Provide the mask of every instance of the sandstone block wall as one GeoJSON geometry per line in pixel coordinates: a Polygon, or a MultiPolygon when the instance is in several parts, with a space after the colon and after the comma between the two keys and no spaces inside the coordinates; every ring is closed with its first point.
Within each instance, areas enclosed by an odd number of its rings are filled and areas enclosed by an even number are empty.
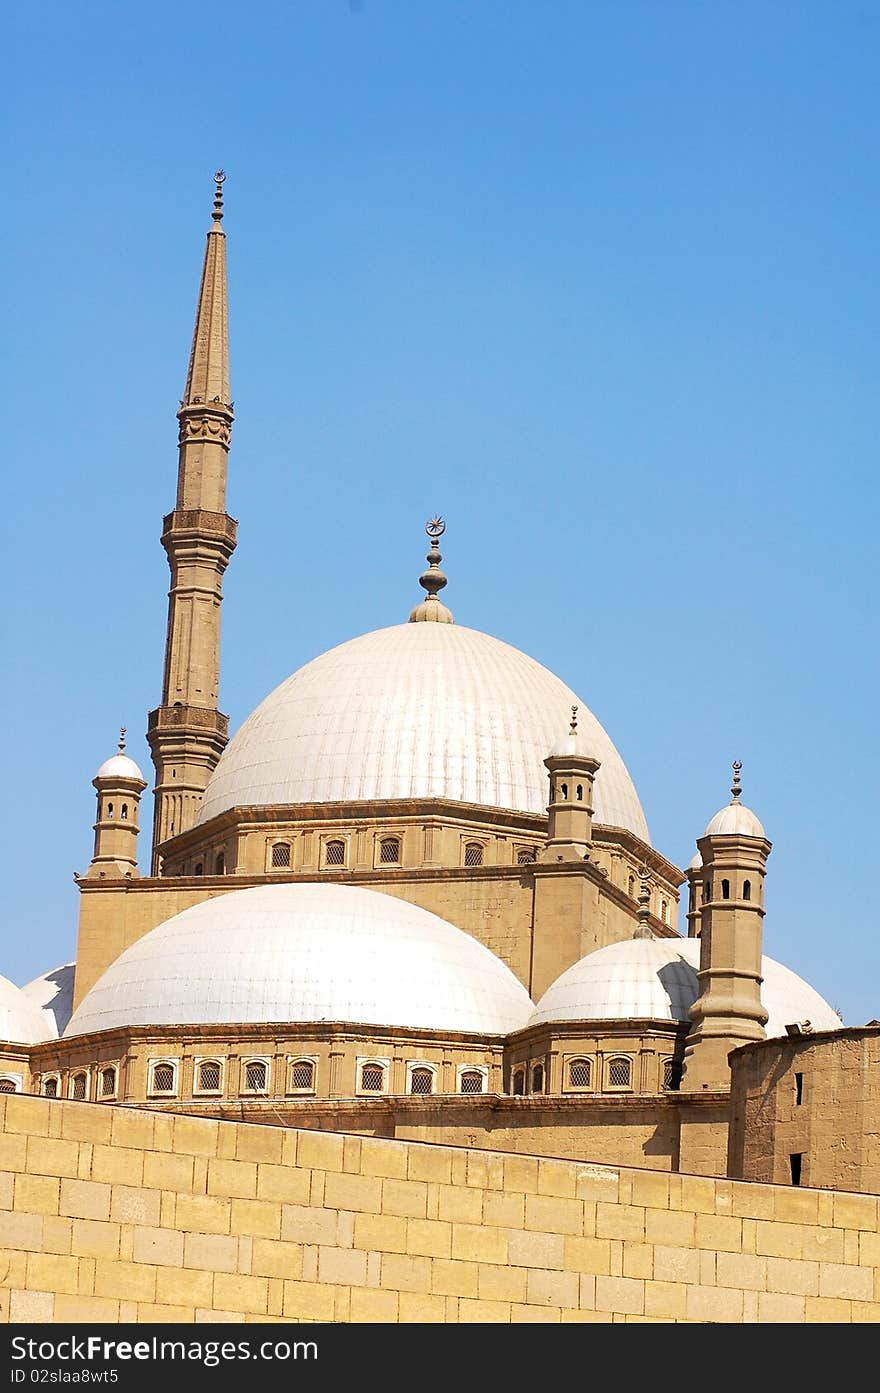
{"type": "Polygon", "coordinates": [[[144,1112],[114,1106],[10,1096],[0,1099],[0,1294],[4,1319],[15,1321],[545,1321],[846,1322],[880,1320],[880,1243],[877,1196],[803,1190],[481,1151],[144,1112]]]}

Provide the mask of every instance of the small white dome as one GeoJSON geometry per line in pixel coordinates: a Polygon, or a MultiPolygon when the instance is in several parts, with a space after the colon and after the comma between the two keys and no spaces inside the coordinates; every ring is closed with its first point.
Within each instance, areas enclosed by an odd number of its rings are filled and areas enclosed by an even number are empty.
{"type": "Polygon", "coordinates": [[[707,825],[704,836],[719,835],[741,835],[764,839],[766,835],[763,826],[755,813],[749,808],[737,801],[733,801],[718,812],[707,825]]]}
{"type": "Polygon", "coordinates": [[[40,1007],[7,978],[0,976],[0,1040],[18,1044],[32,1044],[55,1038],[57,1033],[40,1007]]]}
{"type": "Polygon", "coordinates": [[[702,869],[703,865],[702,855],[698,850],[691,859],[689,863],[687,869],[692,870],[702,869]]]}
{"type": "Polygon", "coordinates": [[[158,927],[129,947],[96,982],[74,1013],[65,1032],[66,1037],[120,1026],[270,1022],[344,1022],[403,1028],[447,1030],[477,1035],[502,1035],[525,1026],[534,1004],[509,968],[477,940],[432,913],[390,895],[341,884],[295,883],[233,891],[189,908],[158,927]]]}
{"type": "MultiPolygon", "coordinates": [[[[529,1025],[551,1022],[619,1019],[688,1020],[688,1011],[698,996],[699,938],[652,939],[632,939],[604,947],[586,956],[560,976],[542,996],[529,1025]]],[[[761,997],[769,1016],[765,1029],[768,1037],[783,1036],[788,1023],[809,1019],[814,1030],[833,1030],[841,1027],[841,1021],[831,1006],[807,983],[787,967],[763,955],[761,997]]]]}
{"type": "Polygon", "coordinates": [[[406,623],[356,637],[304,665],[266,698],[232,738],[210,779],[197,820],[200,825],[233,807],[434,798],[545,815],[550,787],[544,761],[573,705],[579,705],[583,738],[601,764],[593,789],[596,822],[623,827],[649,843],[648,827],[629,773],[605,730],[568,687],[538,662],[498,639],[453,623],[406,623]]]}
{"type": "Polygon", "coordinates": [[[140,769],[133,759],[122,753],[118,753],[105,760],[95,775],[95,779],[114,778],[121,778],[146,782],[140,769]]]}
{"type": "Polygon", "coordinates": [[[598,759],[587,741],[581,733],[579,731],[570,733],[555,743],[549,753],[549,758],[567,758],[598,759]]]}
{"type": "Polygon", "coordinates": [[[60,966],[38,977],[21,989],[25,996],[41,1008],[47,1023],[47,1038],[54,1038],[63,1034],[72,1014],[75,972],[75,963],[71,962],[60,966]]]}

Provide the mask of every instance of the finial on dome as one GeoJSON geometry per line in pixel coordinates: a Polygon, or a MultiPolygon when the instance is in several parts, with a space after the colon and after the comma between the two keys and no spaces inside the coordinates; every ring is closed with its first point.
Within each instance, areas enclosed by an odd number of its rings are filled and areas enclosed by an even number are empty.
{"type": "Polygon", "coordinates": [[[120,727],[120,731],[118,745],[118,751],[121,755],[125,752],[127,728],[124,725],[120,727]]]}
{"type": "Polygon", "coordinates": [[[439,515],[435,515],[426,523],[425,531],[431,542],[431,546],[426,558],[430,567],[419,577],[419,583],[427,593],[426,599],[414,608],[410,615],[410,622],[435,622],[450,623],[454,622],[452,613],[438,598],[438,592],[446,586],[448,577],[438,568],[442,557],[438,547],[439,538],[443,535],[446,529],[446,522],[439,515]]]}
{"type": "Polygon", "coordinates": [[[577,732],[577,721],[578,705],[574,704],[571,708],[572,715],[570,725],[570,733],[574,736],[577,732]]]}
{"type": "Polygon", "coordinates": [[[220,223],[223,217],[223,198],[222,187],[227,177],[225,171],[221,168],[216,171],[213,177],[215,184],[214,206],[212,214],[213,222],[220,223]]]}
{"type": "Polygon", "coordinates": [[[653,934],[650,927],[650,886],[649,869],[646,863],[640,867],[640,888],[637,915],[638,925],[632,936],[636,939],[653,939],[653,934]]]}
{"type": "Polygon", "coordinates": [[[740,776],[740,772],[742,768],[742,762],[738,760],[734,760],[732,765],[733,773],[733,783],[731,789],[733,803],[738,803],[741,796],[740,776]]]}

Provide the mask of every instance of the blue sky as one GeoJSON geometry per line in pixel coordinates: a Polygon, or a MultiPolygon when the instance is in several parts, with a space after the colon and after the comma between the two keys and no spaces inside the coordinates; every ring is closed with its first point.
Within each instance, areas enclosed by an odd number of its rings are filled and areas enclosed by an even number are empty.
{"type": "Polygon", "coordinates": [[[310,657],[355,634],[403,620],[417,598],[427,516],[444,512],[447,597],[460,622],[494,633],[543,661],[577,690],[610,732],[635,778],[657,847],[681,865],[728,790],[730,760],[742,758],[744,792],[773,839],[764,948],[802,973],[854,1024],[880,1015],[880,955],[874,894],[878,838],[876,558],[878,397],[877,294],[880,10],[868,4],[488,0],[418,6],[401,0],[303,0],[289,4],[13,4],[4,7],[5,266],[4,423],[9,463],[5,502],[2,714],[7,918],[0,971],[20,982],[73,955],[78,907],[72,876],[91,857],[94,771],[127,723],[131,752],[149,774],[145,713],[159,701],[167,580],[159,527],[175,496],[176,425],[215,166],[225,165],[235,427],[228,498],[241,538],[226,578],[221,703],[235,727],[271,688],[310,657]]]}

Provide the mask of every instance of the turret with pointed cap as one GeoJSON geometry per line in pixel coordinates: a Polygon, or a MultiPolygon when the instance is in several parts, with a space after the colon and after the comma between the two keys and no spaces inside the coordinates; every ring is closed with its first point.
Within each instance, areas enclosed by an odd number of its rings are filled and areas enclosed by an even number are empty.
{"type": "Polygon", "coordinates": [[[237,523],[225,513],[227,462],[233,417],[230,400],[225,235],[222,227],[224,171],[216,172],[214,208],[207,239],[185,390],[179,411],[179,458],[176,509],[164,518],[162,540],[171,569],[162,704],[149,715],[148,736],[156,772],[153,842],[153,874],[159,873],[159,845],[192,826],[198,812],[205,787],[228,739],[228,718],[218,710],[220,623],[223,574],[236,543],[237,523]]]}

